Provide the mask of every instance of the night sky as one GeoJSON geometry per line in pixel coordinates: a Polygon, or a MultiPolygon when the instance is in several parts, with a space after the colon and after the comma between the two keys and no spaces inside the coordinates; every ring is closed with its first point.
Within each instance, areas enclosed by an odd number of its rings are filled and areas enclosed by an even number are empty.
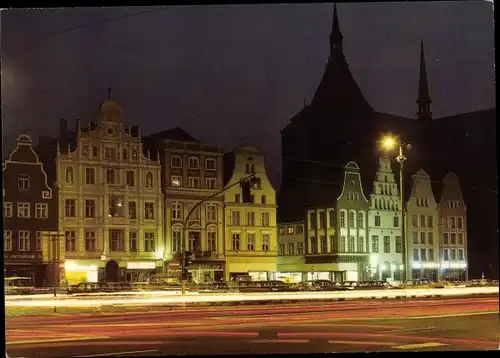
{"type": "MultiPolygon", "coordinates": [[[[4,151],[11,150],[15,139],[22,131],[33,135],[57,135],[58,118],[95,120],[98,105],[107,98],[107,90],[111,77],[112,97],[122,104],[127,124],[140,124],[143,134],[179,126],[204,142],[221,144],[227,151],[242,143],[252,143],[264,150],[268,158],[269,176],[279,186],[280,158],[280,131],[312,96],[318,85],[328,57],[328,40],[332,19],[333,4],[258,5],[164,7],[145,13],[151,7],[25,10],[19,9],[1,12],[3,123],[4,151]],[[136,16],[122,16],[139,12],[143,13],[136,16]]],[[[344,50],[352,72],[369,103],[378,111],[411,117],[415,116],[418,79],[420,39],[424,40],[427,67],[434,117],[495,107],[494,69],[493,3],[484,1],[338,4],[340,24],[344,37],[344,50]]]]}

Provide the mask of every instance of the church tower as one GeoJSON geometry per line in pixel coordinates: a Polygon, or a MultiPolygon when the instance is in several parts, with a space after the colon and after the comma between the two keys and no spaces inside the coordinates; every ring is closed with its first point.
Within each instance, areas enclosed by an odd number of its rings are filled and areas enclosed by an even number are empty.
{"type": "Polygon", "coordinates": [[[432,120],[432,113],[430,109],[431,102],[432,102],[430,97],[427,78],[425,61],[423,44],[423,40],[421,40],[420,63],[419,87],[418,91],[417,106],[417,119],[422,120],[432,120]]]}

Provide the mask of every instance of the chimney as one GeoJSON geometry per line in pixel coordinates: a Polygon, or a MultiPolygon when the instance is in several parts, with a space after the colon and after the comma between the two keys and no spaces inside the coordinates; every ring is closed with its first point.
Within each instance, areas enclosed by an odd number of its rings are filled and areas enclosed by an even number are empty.
{"type": "Polygon", "coordinates": [[[62,118],[60,119],[59,128],[59,136],[61,137],[65,137],[67,133],[67,120],[62,118]]]}

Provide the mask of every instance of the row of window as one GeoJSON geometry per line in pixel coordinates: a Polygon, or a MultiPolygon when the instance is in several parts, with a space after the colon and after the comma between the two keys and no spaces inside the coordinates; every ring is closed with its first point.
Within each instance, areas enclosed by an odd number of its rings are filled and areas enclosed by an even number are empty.
{"type": "Polygon", "coordinates": [[[299,226],[294,226],[280,227],[279,230],[279,234],[282,235],[287,235],[302,234],[303,232],[303,226],[297,225],[299,226]]]}
{"type": "MultiPolygon", "coordinates": [[[[188,203],[174,202],[171,208],[171,215],[173,220],[183,220],[185,215],[190,212],[189,220],[200,220],[201,212],[202,208],[203,207],[199,206],[191,212],[192,208],[194,207],[195,203],[188,203]],[[186,209],[186,213],[183,212],[183,205],[186,209]]],[[[217,221],[217,205],[213,204],[204,204],[205,216],[205,220],[210,221],[217,221]]]]}
{"type": "MultiPolygon", "coordinates": [[[[17,202],[17,218],[32,218],[31,207],[31,203],[21,202],[17,202]]],[[[34,218],[44,219],[48,218],[48,203],[35,203],[35,207],[34,218]]],[[[14,217],[14,212],[13,208],[14,206],[12,202],[4,202],[4,218],[10,218],[14,217]]]]}
{"type": "MultiPolygon", "coordinates": [[[[322,253],[355,252],[364,253],[368,252],[375,253],[380,253],[379,244],[379,238],[377,235],[373,235],[371,239],[371,251],[369,251],[370,242],[366,248],[365,246],[365,241],[364,237],[360,237],[350,236],[348,241],[345,236],[341,236],[339,243],[332,234],[328,239],[322,235],[320,238],[318,247],[318,238],[314,237],[310,237],[310,243],[309,252],[312,254],[322,253]]],[[[391,236],[383,236],[383,253],[391,253],[391,236]]],[[[402,240],[400,236],[395,236],[395,253],[402,253],[402,240]]]]}
{"type": "MultiPolygon", "coordinates": [[[[412,215],[412,226],[415,228],[434,228],[434,220],[433,216],[419,215],[412,215]]],[[[443,216],[442,221],[443,219],[443,228],[453,228],[464,229],[464,218],[460,216],[459,217],[449,216],[443,216]]]]}
{"type": "MultiPolygon", "coordinates": [[[[351,210],[348,217],[348,227],[353,228],[357,227],[360,228],[365,228],[365,216],[363,211],[358,212],[357,217],[355,211],[351,210]]],[[[316,213],[310,213],[309,216],[310,223],[310,228],[314,228],[323,229],[325,226],[325,212],[319,212],[318,216],[319,220],[317,223],[316,217],[316,213]]],[[[328,211],[329,221],[328,223],[330,228],[335,228],[335,215],[334,211],[328,211]]],[[[340,227],[346,228],[346,210],[340,210],[340,227]]],[[[377,228],[381,226],[381,219],[380,215],[374,215],[374,224],[377,228]]],[[[399,217],[394,215],[393,219],[393,223],[394,227],[399,227],[399,217]]]]}
{"type": "MultiPolygon", "coordinates": [[[[83,145],[82,152],[83,157],[87,157],[98,158],[99,156],[99,151],[97,146],[92,146],[92,150],[91,154],[88,145],[83,145]]],[[[108,159],[112,159],[121,160],[117,154],[117,148],[113,147],[106,146],[104,152],[104,158],[108,159]]],[[[131,154],[131,159],[136,160],[138,156],[138,152],[137,149],[132,149],[131,154]]],[[[129,154],[128,149],[124,148],[122,154],[122,158],[126,160],[129,158],[129,154]]]]}
{"type": "MultiPolygon", "coordinates": [[[[122,181],[121,169],[107,168],[105,174],[106,172],[106,184],[120,184],[122,181]]],[[[90,185],[96,185],[96,168],[86,167],[85,170],[85,184],[90,185]]],[[[133,170],[125,170],[125,184],[130,187],[136,187],[136,172],[133,170]]],[[[75,181],[74,171],[73,167],[70,166],[66,168],[66,183],[72,184],[76,182],[75,181]]],[[[151,188],[154,186],[153,173],[148,171],[145,176],[145,181],[144,183],[146,188],[151,188]]]]}
{"type": "MultiPolygon", "coordinates": [[[[217,228],[208,228],[206,235],[206,251],[211,252],[217,252],[217,228]]],[[[181,228],[173,228],[172,235],[172,252],[177,253],[182,252],[182,238],[183,232],[181,228]]],[[[196,236],[190,235],[187,242],[187,247],[188,251],[196,251],[200,249],[201,242],[196,236]]]]}
{"type": "MultiPolygon", "coordinates": [[[[205,189],[217,189],[217,179],[215,178],[214,178],[209,177],[205,178],[205,189]]],[[[191,188],[201,188],[200,183],[200,178],[198,177],[189,177],[188,180],[188,187],[191,188]]],[[[173,175],[172,177],[171,175],[171,186],[178,187],[182,187],[183,185],[183,177],[181,176],[177,176],[173,175]]]]}
{"type": "Polygon", "coordinates": [[[372,198],[372,200],[371,207],[375,209],[382,210],[389,210],[394,211],[399,210],[398,202],[399,201],[388,198],[372,198]]]}
{"type": "MultiPolygon", "coordinates": [[[[139,251],[137,232],[130,230],[128,240],[128,251],[133,252],[143,251],[146,252],[155,252],[155,232],[144,232],[143,247],[139,251]]],[[[126,251],[125,245],[124,230],[118,229],[109,229],[109,251],[116,252],[121,252],[126,251]]],[[[102,251],[103,247],[98,247],[98,243],[95,231],[88,230],[84,232],[85,252],[97,252],[102,251]]],[[[65,250],[68,252],[75,252],[79,250],[78,241],[75,230],[67,230],[65,233],[65,250]]]]}
{"type": "MultiPolygon", "coordinates": [[[[244,225],[243,221],[241,219],[241,215],[240,211],[236,210],[232,210],[231,212],[231,216],[230,225],[235,226],[240,226],[244,225]]],[[[268,212],[261,212],[261,219],[260,226],[265,227],[269,227],[270,225],[270,213],[268,212]]],[[[255,212],[247,212],[247,216],[246,225],[249,226],[255,226],[257,225],[255,212]]]]}
{"type": "MultiPolygon", "coordinates": [[[[235,198],[234,202],[237,203],[242,203],[242,198],[241,194],[235,194],[235,198]]],[[[261,195],[260,202],[261,204],[265,204],[267,203],[267,199],[266,195],[261,195]]],[[[248,203],[257,203],[254,195],[250,195],[250,197],[248,201],[248,203]]]]}
{"type": "MultiPolygon", "coordinates": [[[[181,156],[177,155],[172,155],[170,158],[170,163],[172,168],[182,168],[183,166],[183,161],[181,156]]],[[[190,156],[188,159],[188,168],[191,169],[200,169],[199,158],[194,156],[190,156]]],[[[213,158],[207,158],[205,161],[205,169],[207,170],[211,170],[215,171],[217,166],[216,165],[216,160],[213,158]]]]}
{"type": "Polygon", "coordinates": [[[279,247],[278,255],[281,256],[288,256],[303,255],[304,253],[304,243],[302,242],[298,242],[296,243],[287,243],[285,251],[285,244],[280,244],[279,247]]]}
{"type": "MultiPolygon", "coordinates": [[[[137,201],[128,201],[128,213],[126,212],[124,197],[117,195],[109,195],[108,202],[108,217],[124,218],[128,214],[129,219],[137,219],[137,201]]],[[[84,218],[95,218],[99,216],[97,213],[97,199],[84,199],[84,218]]],[[[66,217],[77,217],[77,210],[76,199],[66,199],[64,211],[66,217]]],[[[144,202],[144,219],[151,220],[155,220],[155,202],[144,202]]]]}
{"type": "MultiPolygon", "coordinates": [[[[256,234],[252,233],[247,233],[246,250],[242,245],[241,233],[232,233],[232,251],[240,251],[244,250],[251,251],[255,251],[257,246],[256,239],[256,234]]],[[[266,233],[261,233],[261,251],[270,251],[270,235],[266,233]]]]}
{"type": "MultiPolygon", "coordinates": [[[[18,230],[17,243],[18,243],[17,250],[20,251],[31,251],[32,249],[30,246],[30,231],[26,230],[18,230]]],[[[4,230],[4,251],[13,251],[13,235],[11,230],[4,230]]],[[[35,234],[36,238],[36,251],[42,251],[42,232],[37,230],[35,234]]]]}
{"type": "MultiPolygon", "coordinates": [[[[413,249],[413,261],[435,261],[434,249],[426,249],[413,249]]],[[[457,260],[457,252],[458,254],[458,260],[463,261],[465,257],[464,254],[464,249],[443,249],[443,261],[457,260]]]]}

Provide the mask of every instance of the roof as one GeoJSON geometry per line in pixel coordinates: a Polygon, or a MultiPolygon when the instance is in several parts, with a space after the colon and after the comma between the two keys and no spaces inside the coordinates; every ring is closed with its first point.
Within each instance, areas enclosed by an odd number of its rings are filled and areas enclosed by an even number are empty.
{"type": "Polygon", "coordinates": [[[145,139],[162,139],[179,141],[190,142],[195,142],[199,143],[199,141],[183,129],[179,127],[174,128],[163,131],[151,134],[143,137],[145,139]]]}

